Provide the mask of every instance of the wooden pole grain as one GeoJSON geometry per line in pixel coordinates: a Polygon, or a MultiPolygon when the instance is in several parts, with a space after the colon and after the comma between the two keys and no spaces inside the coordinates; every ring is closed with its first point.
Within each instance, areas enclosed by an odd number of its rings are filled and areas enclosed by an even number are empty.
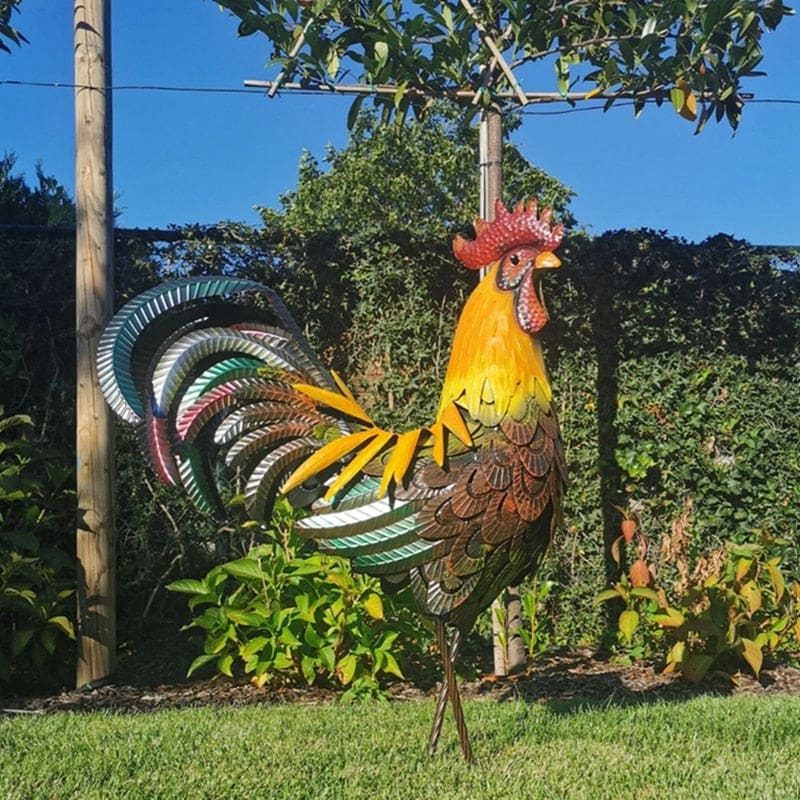
{"type": "Polygon", "coordinates": [[[99,387],[95,356],[100,336],[110,318],[113,304],[113,220],[111,150],[110,0],[75,0],[74,9],[75,125],[76,141],[76,259],[77,437],[76,442],[78,602],[78,651],[76,685],[80,688],[104,682],[113,674],[116,647],[115,544],[113,497],[114,451],[113,420],[99,387]]]}

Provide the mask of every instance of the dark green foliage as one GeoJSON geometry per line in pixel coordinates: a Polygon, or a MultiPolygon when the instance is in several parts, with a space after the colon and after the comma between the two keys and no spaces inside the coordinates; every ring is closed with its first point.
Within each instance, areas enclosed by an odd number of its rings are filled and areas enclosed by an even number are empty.
{"type": "MultiPolygon", "coordinates": [[[[4,255],[0,262],[0,283],[3,287],[0,309],[0,400],[7,413],[26,413],[36,420],[42,438],[59,447],[71,446],[71,423],[65,428],[61,410],[71,409],[74,404],[70,387],[75,368],[74,353],[74,303],[69,301],[74,295],[74,246],[69,240],[40,238],[32,233],[29,238],[11,237],[0,231],[0,246],[4,255]]],[[[74,209],[65,190],[38,168],[34,187],[28,186],[23,175],[13,175],[14,157],[8,155],[0,161],[0,218],[4,223],[18,225],[62,225],[74,223],[74,209]]]]}
{"type": "MultiPolygon", "coordinates": [[[[783,562],[790,571],[798,570],[797,536],[800,520],[797,392],[800,277],[791,268],[777,268],[773,254],[723,235],[695,245],[651,231],[618,231],[592,240],[574,233],[560,250],[564,267],[548,276],[544,287],[552,318],[543,332],[566,444],[571,483],[566,499],[565,520],[540,577],[555,586],[539,603],[539,635],[556,644],[597,643],[616,629],[616,619],[593,606],[594,595],[620,578],[608,549],[618,534],[619,506],[636,505],[655,548],[682,512],[686,496],[693,498],[692,551],[697,557],[730,540],[746,543],[764,529],[791,541],[783,562]]],[[[240,272],[279,288],[319,351],[340,371],[373,414],[398,429],[430,420],[446,364],[452,327],[472,278],[451,259],[450,235],[465,230],[478,201],[468,162],[470,150],[456,141],[457,122],[446,116],[422,126],[376,128],[370,118],[357,127],[347,151],[329,151],[327,172],[309,156],[303,159],[298,189],[284,199],[283,213],[264,211],[265,227],[261,232],[231,226],[224,241],[199,238],[162,250],[162,257],[183,271],[195,263],[204,271],[240,272]],[[413,179],[380,166],[401,148],[404,130],[437,166],[429,171],[411,149],[395,166],[407,163],[413,179]]],[[[507,201],[558,188],[533,172],[507,201]]],[[[562,205],[570,196],[564,189],[550,197],[562,205]]]]}
{"type": "MultiPolygon", "coordinates": [[[[25,228],[0,232],[0,281],[4,287],[0,301],[0,404],[8,415],[27,415],[36,422],[29,434],[32,448],[45,452],[53,449],[66,454],[74,451],[75,431],[74,415],[75,373],[74,240],[68,231],[57,236],[25,228]]],[[[119,429],[117,453],[117,495],[118,583],[124,595],[119,605],[121,642],[141,633],[142,614],[153,610],[170,618],[177,610],[178,603],[170,604],[158,590],[184,563],[201,572],[213,563],[216,542],[228,545],[228,536],[217,537],[215,525],[196,511],[185,498],[161,485],[143,463],[137,443],[129,430],[119,429]]],[[[23,175],[13,173],[14,159],[9,156],[0,161],[0,220],[20,226],[68,226],[74,223],[74,208],[65,190],[38,168],[34,184],[28,184],[23,175]]],[[[156,284],[159,265],[146,241],[117,238],[115,245],[117,304],[156,284]]],[[[58,545],[66,554],[74,551],[74,498],[62,494],[58,545]]],[[[69,576],[74,586],[74,566],[69,576]]]]}
{"type": "MultiPolygon", "coordinates": [[[[590,594],[619,579],[619,570],[607,554],[619,531],[619,506],[634,508],[656,549],[690,499],[694,509],[690,526],[692,558],[713,551],[726,541],[753,542],[763,531],[789,540],[784,557],[786,568],[798,572],[797,540],[800,529],[800,462],[796,444],[800,439],[800,409],[794,387],[800,377],[797,354],[800,329],[800,275],[792,269],[777,269],[772,254],[722,235],[695,246],[651,231],[609,233],[595,240],[573,239],[564,255],[565,267],[548,284],[552,321],[547,331],[548,359],[561,411],[571,482],[566,501],[565,524],[553,551],[552,566],[565,608],[579,608],[581,635],[597,639],[604,623],[600,617],[590,624],[590,594]]],[[[565,615],[563,635],[574,636],[575,616],[565,615]]]]}
{"type": "Polygon", "coordinates": [[[70,488],[72,474],[61,454],[46,450],[28,439],[24,431],[32,426],[30,418],[19,415],[0,418],[0,686],[14,686],[18,691],[34,680],[55,688],[65,676],[60,668],[72,647],[69,640],[73,639],[75,569],[73,559],[66,553],[73,514],[74,493],[70,488]]]}

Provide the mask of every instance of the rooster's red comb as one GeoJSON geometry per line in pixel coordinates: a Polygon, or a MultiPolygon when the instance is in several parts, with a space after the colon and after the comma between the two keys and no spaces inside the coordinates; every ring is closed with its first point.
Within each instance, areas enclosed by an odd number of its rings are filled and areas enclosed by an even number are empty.
{"type": "Polygon", "coordinates": [[[453,240],[454,255],[469,269],[478,269],[499,260],[505,252],[513,248],[523,246],[535,246],[543,251],[555,249],[562,242],[563,228],[561,224],[551,225],[552,213],[551,208],[543,208],[540,214],[537,214],[537,202],[534,198],[526,204],[521,202],[510,212],[498,198],[495,204],[495,218],[491,223],[476,217],[473,223],[477,238],[469,241],[458,235],[453,240]]]}

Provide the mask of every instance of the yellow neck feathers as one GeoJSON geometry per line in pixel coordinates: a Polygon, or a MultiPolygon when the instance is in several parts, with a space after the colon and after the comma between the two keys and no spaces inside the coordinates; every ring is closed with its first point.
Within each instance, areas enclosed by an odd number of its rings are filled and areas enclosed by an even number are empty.
{"type": "Polygon", "coordinates": [[[498,268],[496,263],[469,297],[457,325],[439,407],[439,417],[451,402],[455,402],[473,418],[488,426],[496,426],[507,413],[519,421],[527,416],[531,399],[544,408],[550,408],[551,390],[539,342],[521,330],[516,321],[513,293],[499,290],[496,285],[495,274],[498,268]]]}

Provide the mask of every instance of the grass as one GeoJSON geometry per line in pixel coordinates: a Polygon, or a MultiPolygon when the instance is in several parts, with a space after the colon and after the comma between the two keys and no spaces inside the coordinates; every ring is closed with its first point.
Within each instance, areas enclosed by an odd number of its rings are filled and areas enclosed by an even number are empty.
{"type": "Polygon", "coordinates": [[[237,708],[176,710],[142,714],[60,714],[0,719],[0,798],[182,798],[240,798],[280,800],[472,799],[581,800],[718,800],[731,797],[800,798],[800,697],[750,698],[701,697],[687,702],[592,708],[479,700],[465,703],[478,763],[471,767],[462,762],[451,720],[447,721],[437,758],[429,759],[424,748],[433,707],[431,702],[312,706],[292,705],[237,708]]]}

